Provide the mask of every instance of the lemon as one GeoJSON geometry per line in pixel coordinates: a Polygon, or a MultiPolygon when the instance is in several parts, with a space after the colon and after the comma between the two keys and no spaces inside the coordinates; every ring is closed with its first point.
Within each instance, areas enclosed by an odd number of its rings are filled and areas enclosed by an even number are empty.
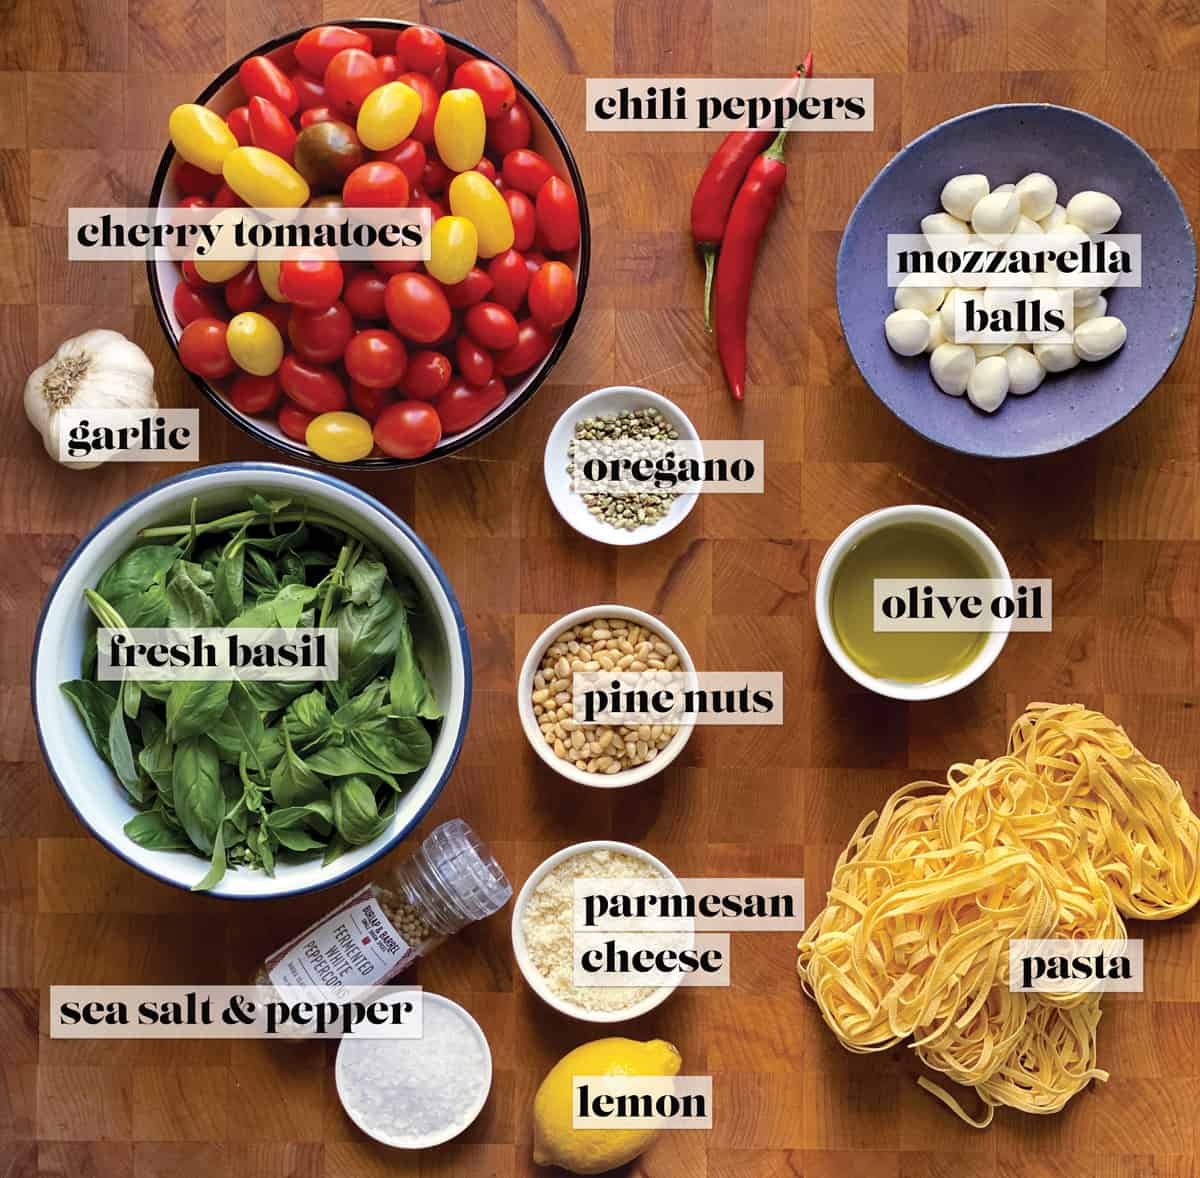
{"type": "Polygon", "coordinates": [[[534,1162],[540,1165],[556,1165],[577,1174],[599,1174],[629,1162],[651,1146],[657,1130],[577,1130],[572,1127],[572,1081],[574,1076],[628,1075],[633,1076],[677,1075],[681,1065],[681,1055],[673,1045],[660,1039],[644,1042],[614,1037],[586,1043],[565,1055],[549,1072],[539,1088],[534,1100],[534,1162]]]}

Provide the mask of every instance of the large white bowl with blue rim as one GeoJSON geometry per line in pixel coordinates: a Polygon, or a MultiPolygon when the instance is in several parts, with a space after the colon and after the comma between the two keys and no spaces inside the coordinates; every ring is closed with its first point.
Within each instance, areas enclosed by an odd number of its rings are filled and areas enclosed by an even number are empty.
{"type": "Polygon", "coordinates": [[[210,894],[229,899],[269,899],[327,887],[363,869],[402,840],[430,809],[451,773],[465,736],[471,693],[471,664],[465,622],[444,571],[410,527],[373,497],[346,482],[318,472],[265,463],[231,463],[188,472],[155,485],[126,502],[99,523],[69,557],[49,593],[35,635],[32,664],[32,700],[37,733],[50,772],[79,819],[104,845],[130,864],[161,881],[182,888],[192,888],[208,872],[208,859],[184,852],[153,850],[137,846],[122,829],[135,812],[113,773],[94,748],[72,704],[59,685],[78,677],[90,618],[82,591],[95,585],[108,566],[132,546],[142,528],[186,521],[193,497],[198,499],[201,520],[243,508],[251,492],[311,503],[332,514],[373,542],[394,571],[410,577],[421,600],[421,623],[413,628],[419,655],[445,713],[435,738],[430,764],[402,796],[389,827],[372,843],[353,848],[326,867],[319,860],[277,864],[275,877],[248,868],[231,869],[210,894]]]}

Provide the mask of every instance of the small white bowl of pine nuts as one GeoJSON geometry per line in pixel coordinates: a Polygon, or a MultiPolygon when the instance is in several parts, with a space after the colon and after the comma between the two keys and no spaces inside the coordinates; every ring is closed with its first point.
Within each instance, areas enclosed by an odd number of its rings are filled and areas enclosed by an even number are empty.
{"type": "Polygon", "coordinates": [[[690,720],[676,725],[581,725],[574,720],[571,699],[571,678],[576,671],[643,671],[657,669],[695,677],[695,664],[678,636],[653,615],[620,605],[595,605],[568,613],[542,632],[526,656],[518,680],[518,708],[523,729],[536,754],[556,772],[574,782],[596,788],[619,788],[638,784],[657,774],[677,757],[691,736],[693,724],[690,720]]]}

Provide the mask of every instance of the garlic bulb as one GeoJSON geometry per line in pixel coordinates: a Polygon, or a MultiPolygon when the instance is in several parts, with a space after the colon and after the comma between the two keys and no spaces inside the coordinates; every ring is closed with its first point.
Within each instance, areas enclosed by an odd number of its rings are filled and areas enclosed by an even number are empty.
{"type": "MultiPolygon", "coordinates": [[[[157,407],[153,365],[142,349],[117,332],[105,329],[95,329],[62,343],[51,359],[33,371],[25,385],[24,408],[29,420],[42,436],[46,451],[56,461],[60,461],[61,410],[66,409],[152,409],[157,407]]],[[[72,460],[63,464],[78,469],[89,469],[101,464],[107,456],[98,459],[72,460]]]]}

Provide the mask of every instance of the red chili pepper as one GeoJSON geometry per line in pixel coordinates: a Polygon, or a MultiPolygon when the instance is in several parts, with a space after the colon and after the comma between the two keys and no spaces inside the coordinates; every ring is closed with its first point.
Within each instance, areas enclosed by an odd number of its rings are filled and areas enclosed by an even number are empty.
{"type": "Polygon", "coordinates": [[[717,345],[727,383],[735,400],[742,400],[744,395],[746,363],[746,335],[750,291],[759,245],[775,208],[786,178],[786,165],[783,161],[785,130],[780,131],[767,151],[754,160],[731,209],[717,266],[715,284],[717,345]]]}
{"type": "MultiPolygon", "coordinates": [[[[730,211],[740,186],[754,160],[775,139],[775,131],[739,131],[730,133],[713,155],[696,188],[691,209],[691,223],[694,240],[701,250],[705,264],[705,328],[711,330],[710,305],[717,249],[722,241],[730,211]]],[[[812,75],[812,54],[810,51],[796,72],[792,86],[785,92],[785,96],[794,92],[798,84],[812,75]]]]}

